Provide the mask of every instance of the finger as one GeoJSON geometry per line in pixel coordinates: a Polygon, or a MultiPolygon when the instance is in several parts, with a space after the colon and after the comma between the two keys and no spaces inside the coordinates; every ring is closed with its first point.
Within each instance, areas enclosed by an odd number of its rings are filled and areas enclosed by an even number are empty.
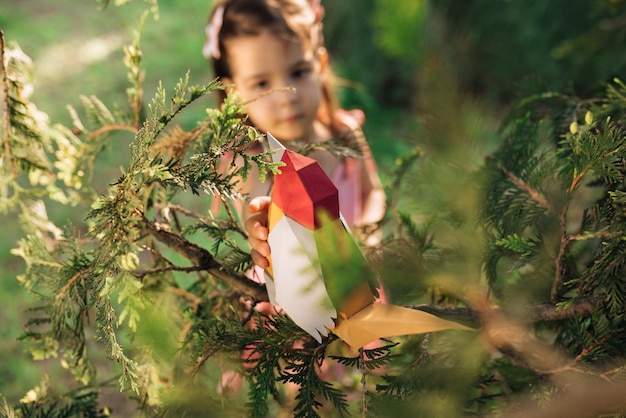
{"type": "Polygon", "coordinates": [[[253,237],[249,237],[248,239],[248,243],[251,249],[254,250],[262,256],[265,257],[269,256],[271,252],[270,247],[267,240],[260,240],[253,237]]]}
{"type": "Polygon", "coordinates": [[[264,269],[268,267],[269,265],[267,258],[261,255],[257,251],[253,249],[250,253],[254,264],[264,269]]]}
{"type": "Polygon", "coordinates": [[[260,212],[248,218],[245,223],[245,228],[247,233],[249,237],[255,238],[259,240],[267,240],[268,238],[269,230],[267,226],[267,212],[260,212]]]}
{"type": "Polygon", "coordinates": [[[269,207],[271,200],[270,196],[259,196],[254,198],[249,202],[248,207],[248,212],[251,214],[261,212],[266,212],[269,207]]]}

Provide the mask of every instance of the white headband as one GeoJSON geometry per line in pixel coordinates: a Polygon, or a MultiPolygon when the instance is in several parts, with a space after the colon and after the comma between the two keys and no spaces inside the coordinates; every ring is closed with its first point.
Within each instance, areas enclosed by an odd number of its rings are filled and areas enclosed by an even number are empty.
{"type": "Polygon", "coordinates": [[[203,53],[204,57],[218,59],[221,57],[219,46],[219,33],[222,27],[224,12],[224,6],[220,5],[215,11],[211,20],[205,29],[207,40],[203,47],[203,53]]]}

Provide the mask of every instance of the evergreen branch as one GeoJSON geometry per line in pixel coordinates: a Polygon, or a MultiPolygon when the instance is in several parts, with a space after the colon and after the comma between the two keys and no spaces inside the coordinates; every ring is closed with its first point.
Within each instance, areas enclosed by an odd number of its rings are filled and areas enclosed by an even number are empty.
{"type": "Polygon", "coordinates": [[[17,412],[9,403],[5,397],[0,394],[0,415],[7,418],[16,418],[18,417],[17,412]]]}
{"type": "Polygon", "coordinates": [[[497,167],[506,175],[508,179],[518,187],[523,190],[535,201],[542,207],[550,212],[555,213],[555,212],[552,206],[541,193],[534,189],[522,179],[517,176],[503,165],[500,162],[497,167]]]}
{"type": "Polygon", "coordinates": [[[323,358],[325,346],[322,346],[310,353],[303,350],[288,350],[285,357],[286,365],[284,369],[279,375],[278,379],[283,382],[290,382],[299,386],[298,394],[295,398],[296,404],[293,411],[295,417],[317,417],[321,416],[315,411],[323,405],[318,399],[318,394],[332,402],[334,407],[342,417],[347,411],[348,404],[345,394],[342,393],[331,384],[322,379],[317,372],[316,365],[320,363],[323,358]]]}
{"type": "MultiPolygon", "coordinates": [[[[43,387],[40,385],[28,393],[26,397],[21,400],[18,409],[12,412],[20,412],[16,415],[10,414],[4,415],[2,405],[0,403],[0,415],[9,417],[27,417],[66,418],[91,417],[92,418],[104,418],[111,415],[108,407],[102,407],[99,403],[101,393],[100,388],[104,385],[90,386],[84,386],[56,396],[51,396],[48,392],[47,384],[43,387]],[[31,393],[34,398],[30,400],[31,393]]],[[[0,395],[0,400],[4,399],[0,395]]]]}
{"type": "Polygon", "coordinates": [[[112,306],[109,298],[102,298],[99,304],[96,304],[96,315],[97,321],[96,340],[104,343],[107,349],[107,357],[121,364],[122,371],[118,381],[121,389],[124,389],[128,384],[135,393],[139,393],[139,389],[137,381],[139,365],[125,354],[124,349],[118,340],[114,330],[118,322],[115,316],[115,312],[112,306]]]}
{"type": "Polygon", "coordinates": [[[156,238],[156,239],[190,260],[194,265],[218,278],[222,279],[234,288],[246,295],[250,296],[256,302],[269,301],[265,287],[247,278],[245,275],[233,272],[228,272],[224,271],[222,264],[217,260],[213,256],[210,252],[199,246],[173,233],[161,228],[156,224],[147,219],[143,214],[139,215],[143,217],[144,225],[150,234],[156,238]]]}
{"type": "Polygon", "coordinates": [[[10,89],[7,71],[5,64],[5,41],[4,32],[0,28],[0,74],[2,74],[2,79],[4,96],[2,113],[4,121],[3,138],[2,138],[5,150],[5,157],[7,162],[9,162],[11,169],[11,173],[14,177],[16,174],[16,167],[11,155],[11,149],[9,140],[10,122],[9,99],[10,101],[9,95],[10,89]]]}

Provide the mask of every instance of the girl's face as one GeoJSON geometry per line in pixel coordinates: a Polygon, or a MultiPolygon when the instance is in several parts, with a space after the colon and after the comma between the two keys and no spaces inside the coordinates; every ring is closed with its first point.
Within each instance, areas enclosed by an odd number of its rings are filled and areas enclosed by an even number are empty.
{"type": "Polygon", "coordinates": [[[228,64],[231,71],[232,79],[224,79],[224,83],[232,83],[242,100],[246,103],[245,110],[254,126],[264,132],[269,132],[281,141],[302,140],[312,140],[314,133],[313,125],[316,118],[322,94],[321,75],[321,62],[312,52],[305,49],[301,43],[283,39],[268,31],[263,31],[260,35],[239,37],[227,40],[224,45],[228,52],[228,64]],[[284,88],[294,88],[288,91],[284,88]],[[275,89],[279,91],[270,92],[275,89]]]}

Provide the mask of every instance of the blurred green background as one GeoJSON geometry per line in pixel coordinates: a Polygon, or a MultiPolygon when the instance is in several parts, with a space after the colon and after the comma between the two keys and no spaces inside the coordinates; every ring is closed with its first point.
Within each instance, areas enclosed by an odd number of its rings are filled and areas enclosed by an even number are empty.
{"type": "MultiPolygon", "coordinates": [[[[387,179],[397,157],[417,144],[436,156],[460,151],[468,164],[478,164],[495,147],[499,122],[519,97],[543,91],[557,90],[588,97],[600,92],[608,79],[625,74],[626,5],[623,0],[557,0],[545,1],[509,0],[353,0],[325,2],[325,36],[334,69],[340,78],[340,98],[345,108],[363,108],[368,116],[365,131],[378,161],[383,181],[387,179]]],[[[16,42],[34,60],[35,90],[32,100],[56,122],[70,124],[66,104],[80,107],[79,95],[97,95],[105,104],[125,103],[126,69],[122,64],[123,46],[130,43],[147,3],[137,0],[118,8],[112,5],[101,11],[96,0],[0,0],[0,27],[9,43],[16,42]]],[[[147,74],[146,97],[149,101],[160,80],[169,89],[189,70],[192,83],[204,83],[213,77],[201,53],[210,0],[171,0],[159,2],[160,19],[147,18],[142,36],[143,64],[147,74]]],[[[16,278],[22,268],[21,261],[8,253],[20,235],[15,213],[1,217],[3,238],[0,249],[0,392],[14,403],[39,381],[43,371],[55,376],[59,371],[54,362],[32,363],[17,341],[23,326],[24,309],[34,305],[34,300],[20,287],[16,278]]],[[[194,104],[178,122],[186,128],[192,127],[212,103],[210,99],[194,104]]],[[[124,162],[128,143],[112,144],[106,161],[114,168],[124,162]]],[[[419,195],[407,193],[407,205],[419,207],[419,195]]],[[[65,214],[50,214],[62,218],[65,214]]]]}

